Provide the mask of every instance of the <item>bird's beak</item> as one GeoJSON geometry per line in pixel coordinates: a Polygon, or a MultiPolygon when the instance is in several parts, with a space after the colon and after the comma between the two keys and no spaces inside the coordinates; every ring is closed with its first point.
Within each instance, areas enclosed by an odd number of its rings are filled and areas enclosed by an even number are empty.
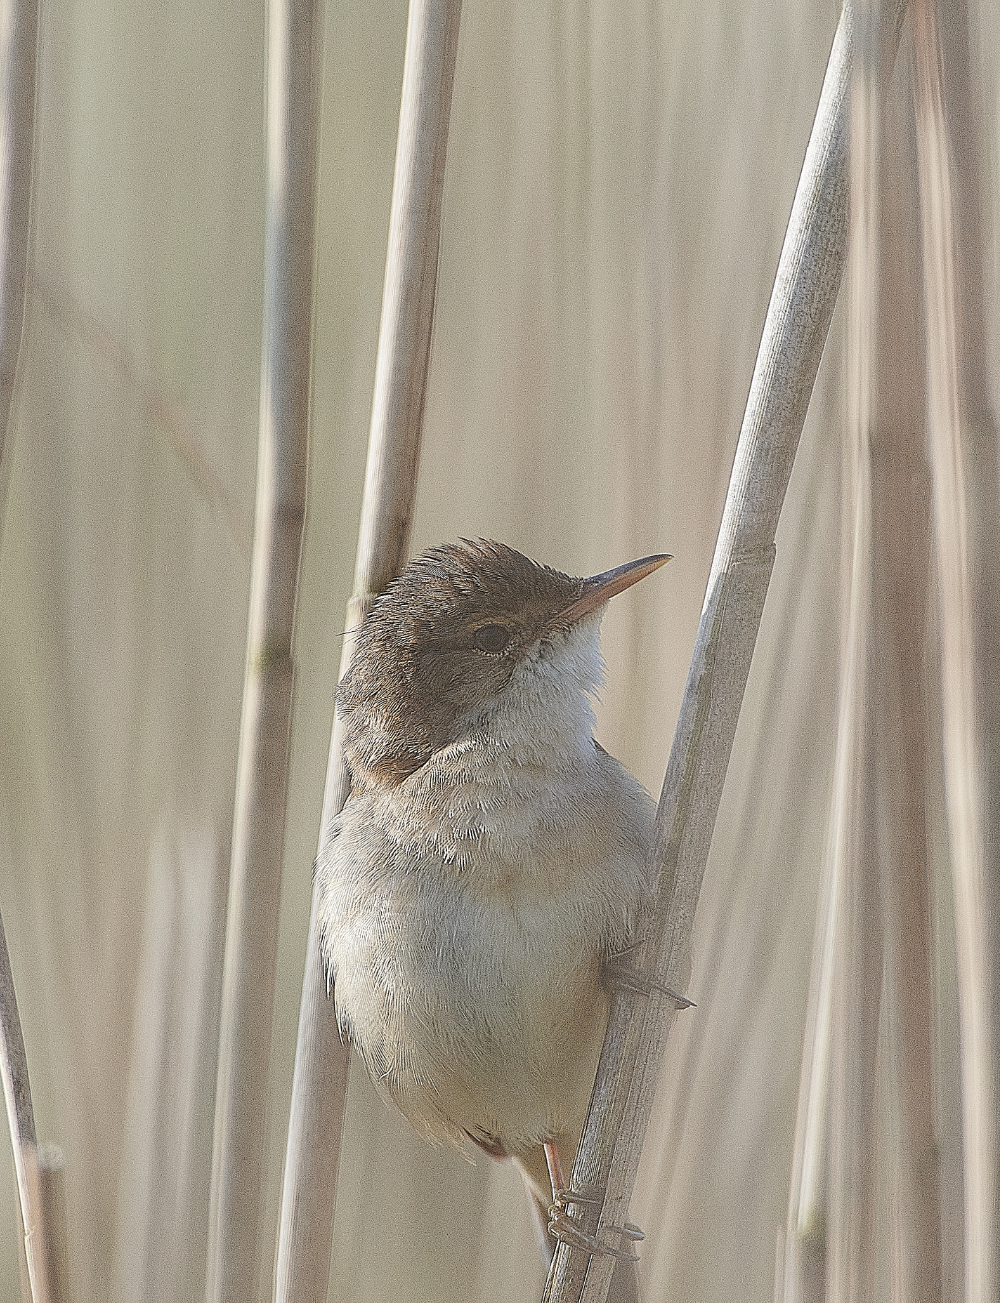
{"type": "Polygon", "coordinates": [[[546,628],[567,627],[607,603],[610,599],[637,583],[673,558],[669,555],[654,555],[630,562],[584,580],[582,596],[547,622],[546,628]]]}

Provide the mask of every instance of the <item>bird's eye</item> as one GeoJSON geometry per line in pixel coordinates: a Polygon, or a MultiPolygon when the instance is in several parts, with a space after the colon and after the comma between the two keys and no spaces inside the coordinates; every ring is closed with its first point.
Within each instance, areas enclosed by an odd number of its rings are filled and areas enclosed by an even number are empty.
{"type": "Polygon", "coordinates": [[[512,632],[500,624],[488,624],[481,627],[474,633],[472,641],[475,647],[480,650],[492,654],[499,654],[506,650],[512,639],[512,632]]]}

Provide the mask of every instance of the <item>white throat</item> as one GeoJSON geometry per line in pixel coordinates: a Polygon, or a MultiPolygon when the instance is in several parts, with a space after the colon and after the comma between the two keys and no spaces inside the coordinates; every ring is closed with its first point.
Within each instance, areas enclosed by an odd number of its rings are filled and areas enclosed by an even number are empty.
{"type": "MultiPolygon", "coordinates": [[[[598,638],[603,608],[564,631],[536,643],[516,667],[510,681],[488,708],[468,717],[466,740],[455,744],[461,749],[470,744],[497,750],[512,764],[564,767],[568,761],[572,766],[593,755],[593,732],[595,721],[590,695],[602,684],[604,667],[598,638]]],[[[459,737],[464,734],[459,721],[459,737]]]]}

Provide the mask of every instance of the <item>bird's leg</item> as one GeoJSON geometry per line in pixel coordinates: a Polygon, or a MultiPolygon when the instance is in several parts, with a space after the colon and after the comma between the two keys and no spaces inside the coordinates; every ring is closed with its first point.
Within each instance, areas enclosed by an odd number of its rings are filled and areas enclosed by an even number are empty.
{"type": "Polygon", "coordinates": [[[597,1250],[597,1242],[585,1232],[578,1222],[568,1211],[568,1204],[594,1202],[586,1197],[577,1199],[567,1185],[556,1139],[544,1141],[543,1147],[552,1190],[552,1203],[549,1209],[548,1231],[553,1237],[593,1251],[597,1250]]]}
{"type": "Polygon", "coordinates": [[[552,1188],[553,1200],[558,1201],[559,1197],[565,1190],[566,1184],[560,1156],[555,1140],[544,1141],[544,1152],[552,1188]]]}
{"type": "MultiPolygon", "coordinates": [[[[604,1198],[598,1191],[585,1194],[567,1185],[556,1140],[544,1141],[544,1151],[552,1189],[553,1202],[549,1210],[548,1232],[555,1238],[592,1253],[608,1254],[618,1258],[632,1260],[637,1256],[628,1249],[615,1249],[601,1242],[585,1231],[578,1220],[569,1213],[569,1204],[601,1206],[604,1198]]],[[[631,1223],[626,1223],[619,1233],[627,1240],[636,1241],[644,1238],[643,1232],[631,1223]]]]}

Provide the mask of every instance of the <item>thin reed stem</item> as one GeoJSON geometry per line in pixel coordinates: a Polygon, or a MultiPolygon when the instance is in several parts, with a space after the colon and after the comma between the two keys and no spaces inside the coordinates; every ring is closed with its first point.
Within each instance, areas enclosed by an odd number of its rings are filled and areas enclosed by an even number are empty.
{"type": "MultiPolygon", "coordinates": [[[[584,1135],[572,1175],[572,1186],[595,1201],[569,1206],[583,1230],[614,1251],[620,1247],[663,1050],[676,1008],[671,992],[684,992],[690,972],[690,940],[696,906],[773,561],[775,529],[837,297],[845,258],[847,223],[847,123],[852,35],[850,10],[846,7],[837,31],[767,313],[691,665],[657,815],[657,856],[662,868],[656,916],[636,960],[641,978],[650,982],[650,996],[616,992],[584,1135]]],[[[608,1253],[593,1253],[577,1244],[559,1243],[544,1294],[549,1303],[603,1303],[616,1259],[608,1253]]]]}
{"type": "Polygon", "coordinates": [[[0,1067],[13,1152],[28,1280],[32,1303],[51,1303],[44,1254],[44,1232],[41,1226],[41,1214],[34,1177],[36,1142],[35,1126],[27,1062],[10,961],[3,925],[0,920],[0,1067]]]}
{"type": "Polygon", "coordinates": [[[226,929],[206,1291],[209,1303],[243,1303],[257,1296],[258,1272],[265,1257],[261,1216],[269,1069],[294,675],[292,643],[305,510],[309,415],[321,5],[315,0],[272,0],[268,30],[268,158],[264,305],[257,491],[247,650],[226,929]]]}
{"type": "MultiPolygon", "coordinates": [[[[341,675],[352,659],[355,632],[374,598],[405,563],[415,494],[435,299],[443,185],[461,5],[460,0],[412,0],[409,14],[388,249],[367,466],[353,594],[347,608],[341,675]]],[[[314,893],[305,966],[284,1175],[275,1283],[276,1303],[322,1303],[327,1298],[336,1196],[336,1184],[347,1079],[348,1051],[339,1040],[319,956],[314,893]]],[[[320,849],[349,793],[349,779],[342,758],[339,727],[335,720],[329,756],[320,835],[320,849]]]]}
{"type": "Polygon", "coordinates": [[[0,330],[0,519],[2,523],[10,458],[8,445],[10,423],[25,314],[29,248],[36,81],[38,16],[38,0],[16,0],[3,6],[0,16],[0,75],[3,87],[2,126],[0,133],[0,330]]]}
{"type": "MultiPolygon", "coordinates": [[[[950,121],[956,107],[968,123],[968,84],[945,84],[945,35],[967,42],[967,31],[954,32],[965,13],[927,0],[914,0],[915,104],[925,287],[928,415],[940,645],[945,793],[955,910],[960,1025],[964,1179],[965,1299],[972,1303],[995,1299],[1000,1291],[1000,1131],[1000,934],[998,930],[997,840],[998,714],[997,658],[1000,654],[995,569],[999,535],[996,431],[988,421],[983,383],[981,298],[973,280],[979,259],[978,228],[968,197],[977,190],[970,166],[973,148],[950,121]]],[[[963,73],[968,55],[946,62],[963,73]]]]}

